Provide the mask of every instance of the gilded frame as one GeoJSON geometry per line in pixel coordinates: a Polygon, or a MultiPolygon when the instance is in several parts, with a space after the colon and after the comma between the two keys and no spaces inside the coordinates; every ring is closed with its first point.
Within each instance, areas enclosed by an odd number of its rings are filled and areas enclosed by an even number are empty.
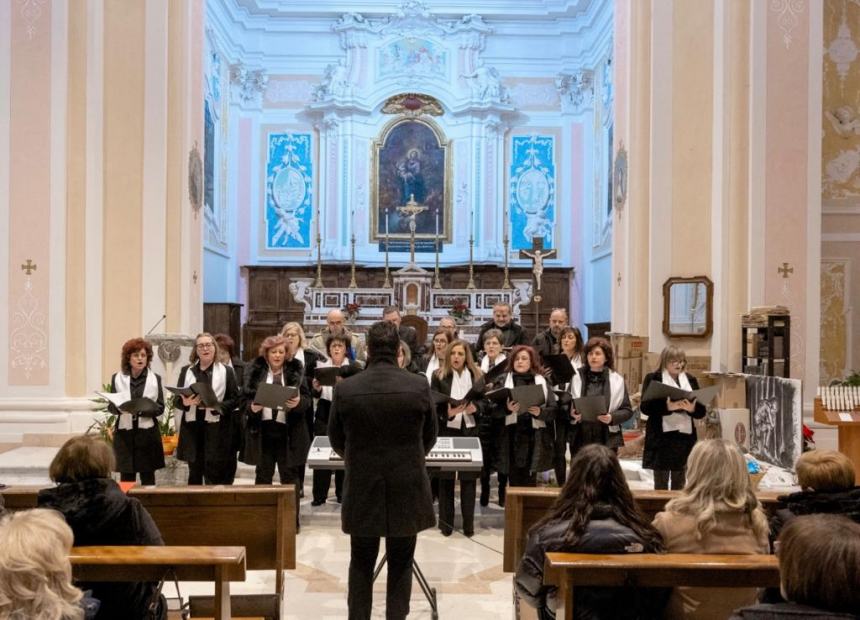
{"type": "MultiPolygon", "coordinates": [[[[392,120],[384,126],[378,137],[371,145],[371,203],[370,242],[381,242],[385,239],[384,205],[379,204],[384,197],[388,196],[389,215],[392,222],[398,222],[394,208],[402,205],[393,204],[390,198],[391,190],[391,175],[389,171],[381,177],[380,165],[390,164],[392,158],[401,158],[415,147],[409,144],[397,144],[389,145],[389,138],[400,139],[399,135],[408,124],[416,124],[423,127],[415,127],[426,134],[425,128],[430,130],[435,138],[436,148],[440,150],[443,160],[438,169],[433,167],[433,174],[440,173],[442,177],[440,193],[432,197],[427,202],[431,209],[417,217],[418,223],[415,238],[421,240],[433,240],[435,236],[435,224],[432,214],[432,206],[437,205],[442,211],[440,219],[440,241],[451,242],[452,234],[451,186],[453,171],[451,141],[447,139],[441,128],[429,119],[402,116],[392,120]],[[392,155],[384,151],[387,147],[392,149],[392,155]],[[441,200],[441,204],[437,204],[436,197],[441,200]]],[[[398,239],[408,240],[410,236],[408,229],[404,232],[396,230],[395,226],[390,228],[389,236],[391,240],[398,239]]]]}

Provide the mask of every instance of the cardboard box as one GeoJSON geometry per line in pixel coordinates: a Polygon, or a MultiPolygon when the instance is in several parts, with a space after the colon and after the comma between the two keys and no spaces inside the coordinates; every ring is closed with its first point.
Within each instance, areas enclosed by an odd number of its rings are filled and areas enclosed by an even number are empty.
{"type": "Polygon", "coordinates": [[[643,357],[634,357],[632,358],[615,358],[615,371],[624,376],[628,394],[632,396],[640,391],[643,379],[643,357]]]}
{"type": "Polygon", "coordinates": [[[729,408],[727,409],[718,409],[718,413],[720,420],[721,431],[723,439],[734,442],[746,449],[749,450],[750,428],[750,413],[748,408],[729,408]]]}
{"type": "Polygon", "coordinates": [[[648,353],[648,337],[634,336],[629,334],[611,333],[609,335],[616,358],[640,358],[648,353]]]}
{"type": "Polygon", "coordinates": [[[721,389],[714,403],[714,408],[719,409],[733,409],[744,408],[747,406],[746,399],[746,384],[745,379],[742,375],[717,373],[710,373],[707,376],[714,380],[714,384],[721,385],[721,389]]]}

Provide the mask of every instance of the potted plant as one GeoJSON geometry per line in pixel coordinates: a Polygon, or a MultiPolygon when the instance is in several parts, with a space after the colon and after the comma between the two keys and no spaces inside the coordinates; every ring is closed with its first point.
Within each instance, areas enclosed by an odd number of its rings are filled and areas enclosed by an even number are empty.
{"type": "Polygon", "coordinates": [[[466,324],[472,316],[470,309],[466,301],[462,299],[458,299],[449,310],[448,313],[454,319],[456,324],[461,325],[466,324]]]}
{"type": "MultiPolygon", "coordinates": [[[[94,419],[93,423],[86,429],[85,434],[95,434],[108,443],[112,443],[114,428],[115,430],[117,416],[111,413],[108,408],[109,402],[105,399],[100,397],[90,399],[94,404],[93,411],[98,414],[94,419]]],[[[111,384],[104,384],[101,391],[106,392],[110,392],[112,388],[111,384]]]]}
{"type": "Polygon", "coordinates": [[[157,421],[161,437],[164,455],[169,456],[173,454],[178,444],[178,436],[176,433],[174,422],[174,407],[172,399],[168,399],[164,415],[157,421]]]}

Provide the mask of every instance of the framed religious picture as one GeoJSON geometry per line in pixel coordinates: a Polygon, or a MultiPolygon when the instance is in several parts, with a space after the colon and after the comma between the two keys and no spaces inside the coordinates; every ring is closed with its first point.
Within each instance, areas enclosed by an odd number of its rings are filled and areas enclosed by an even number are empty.
{"type": "Polygon", "coordinates": [[[388,123],[372,146],[372,204],[371,241],[383,241],[387,231],[391,239],[410,239],[409,217],[397,210],[411,201],[427,208],[416,215],[416,239],[433,240],[437,232],[442,240],[450,240],[450,191],[451,167],[450,144],[439,127],[429,119],[400,118],[388,123]]]}

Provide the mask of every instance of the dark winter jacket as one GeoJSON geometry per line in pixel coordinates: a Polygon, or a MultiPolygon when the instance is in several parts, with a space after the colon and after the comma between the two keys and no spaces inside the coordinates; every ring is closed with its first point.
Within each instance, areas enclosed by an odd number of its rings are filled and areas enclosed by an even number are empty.
{"type": "MultiPolygon", "coordinates": [[[[112,479],[90,479],[74,483],[63,483],[54,488],[40,490],[38,497],[38,506],[53,509],[62,513],[73,531],[75,546],[125,545],[144,545],[151,546],[164,544],[157,527],[149,514],[137,499],[128,497],[112,479]]],[[[92,589],[94,597],[102,602],[97,618],[111,620],[116,618],[141,619],[146,618],[146,609],[155,592],[157,583],[89,583],[77,584],[83,590],[92,589]]]]}
{"type": "MultiPolygon", "coordinates": [[[[677,412],[669,412],[665,400],[656,399],[642,402],[639,409],[648,416],[643,457],[643,468],[658,470],[681,470],[686,466],[687,460],[697,440],[697,436],[694,423],[692,426],[692,433],[688,434],[677,431],[663,432],[663,417],[677,412]]],[[[662,371],[656,371],[645,376],[642,388],[643,395],[651,381],[662,382],[662,371]]],[[[689,414],[691,418],[700,419],[706,415],[706,407],[697,401],[694,411],[689,414]]],[[[699,389],[699,384],[695,376],[687,374],[688,379],[693,390],[699,389]]]]}
{"type": "MultiPolygon", "coordinates": [[[[161,376],[155,374],[158,394],[156,401],[159,406],[159,411],[149,416],[155,419],[155,423],[153,427],[146,429],[138,428],[138,420],[134,420],[133,429],[119,430],[119,411],[113,404],[109,405],[110,412],[117,415],[114,431],[113,446],[116,463],[115,471],[124,473],[153,472],[164,467],[165,463],[160,431],[158,425],[158,418],[164,411],[164,405],[161,376]]],[[[154,372],[147,367],[138,378],[132,377],[130,381],[130,395],[131,399],[143,397],[148,372],[154,372]]],[[[116,373],[111,377],[111,391],[116,393],[116,373]]]]}
{"type": "Polygon", "coordinates": [[[781,530],[789,521],[798,516],[817,514],[833,514],[845,516],[860,524],[860,486],[846,491],[829,493],[812,491],[802,491],[779,497],[778,501],[786,506],[777,510],[770,521],[771,533],[771,539],[775,541],[781,530]]]}
{"type": "Polygon", "coordinates": [[[527,344],[526,335],[522,326],[512,320],[508,324],[503,327],[499,327],[495,324],[494,320],[490,320],[481,325],[478,337],[475,343],[475,353],[481,352],[483,345],[483,337],[486,331],[490,329],[499,329],[502,333],[502,343],[503,348],[508,348],[523,344],[527,344]]]}
{"type": "Polygon", "coordinates": [[[342,528],[345,533],[358,536],[411,536],[436,524],[429,478],[426,470],[425,457],[435,443],[438,430],[428,383],[425,376],[412,374],[386,360],[370,361],[365,371],[342,381],[334,388],[328,430],[331,446],[344,458],[345,474],[342,510],[342,528]]]}
{"type": "MultiPolygon", "coordinates": [[[[306,460],[310,445],[310,433],[306,419],[307,412],[312,410],[312,401],[308,382],[306,378],[304,365],[297,360],[284,361],[283,373],[284,385],[288,386],[299,387],[300,402],[297,407],[287,412],[286,421],[287,463],[289,467],[301,466],[306,460]]],[[[242,393],[246,403],[245,412],[244,450],[240,458],[244,463],[255,465],[259,463],[262,446],[262,434],[269,425],[262,421],[262,412],[253,413],[250,408],[259,384],[265,381],[268,373],[268,365],[264,357],[259,357],[246,367],[246,383],[242,393]]]]}
{"type": "MultiPolygon", "coordinates": [[[[531,530],[515,578],[516,591],[520,598],[533,607],[538,608],[540,619],[555,618],[556,600],[556,588],[543,583],[546,552],[596,553],[613,554],[655,552],[644,547],[644,541],[633,531],[610,517],[608,507],[597,504],[585,532],[574,547],[568,547],[564,540],[569,523],[565,521],[552,521],[531,530]]],[[[613,619],[625,620],[658,618],[668,599],[671,589],[655,588],[622,588],[591,587],[576,589],[574,599],[574,619],[613,619]]]]}
{"type": "Polygon", "coordinates": [[[533,341],[532,345],[542,360],[547,356],[560,354],[560,344],[557,337],[553,335],[551,330],[547,329],[536,336],[533,341]]]}
{"type": "Polygon", "coordinates": [[[736,610],[729,620],[776,620],[791,619],[822,620],[860,620],[860,615],[830,612],[807,606],[793,603],[782,602],[775,604],[760,604],[736,610]]]}

